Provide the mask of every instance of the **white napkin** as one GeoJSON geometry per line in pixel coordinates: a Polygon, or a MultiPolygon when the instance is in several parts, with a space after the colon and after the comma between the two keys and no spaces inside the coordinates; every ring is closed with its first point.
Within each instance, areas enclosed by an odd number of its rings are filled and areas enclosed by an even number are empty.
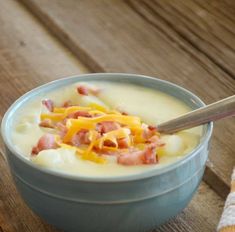
{"type": "Polygon", "coordinates": [[[217,229],[218,232],[235,232],[235,169],[233,170],[231,186],[231,191],[227,198],[221,218],[217,229]]]}

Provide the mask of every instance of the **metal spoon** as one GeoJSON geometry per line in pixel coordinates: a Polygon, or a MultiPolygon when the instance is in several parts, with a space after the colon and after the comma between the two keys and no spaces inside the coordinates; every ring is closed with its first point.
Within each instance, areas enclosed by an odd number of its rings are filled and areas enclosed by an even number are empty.
{"type": "Polygon", "coordinates": [[[234,116],[235,114],[235,95],[229,97],[206,106],[190,112],[186,114],[172,120],[163,123],[157,126],[159,132],[171,134],[182,130],[187,129],[204,124],[209,122],[218,120],[227,117],[234,116]]]}

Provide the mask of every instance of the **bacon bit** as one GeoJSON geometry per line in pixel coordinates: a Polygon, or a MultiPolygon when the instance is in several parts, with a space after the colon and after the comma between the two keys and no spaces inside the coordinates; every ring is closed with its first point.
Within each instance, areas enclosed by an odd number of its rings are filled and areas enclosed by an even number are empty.
{"type": "Polygon", "coordinates": [[[123,111],[123,112],[120,113],[123,115],[129,115],[129,114],[123,111]]]}
{"type": "Polygon", "coordinates": [[[77,119],[79,117],[88,117],[89,118],[93,116],[86,111],[77,111],[75,112],[74,112],[68,115],[67,118],[72,118],[77,119]]]}
{"type": "Polygon", "coordinates": [[[81,85],[77,87],[77,92],[82,95],[89,95],[89,91],[88,87],[81,85]]]}
{"type": "Polygon", "coordinates": [[[144,152],[144,164],[153,164],[158,162],[156,152],[156,146],[158,145],[154,144],[152,144],[148,146],[144,152]]]}
{"type": "Polygon", "coordinates": [[[42,136],[39,140],[36,146],[32,148],[31,154],[33,155],[37,155],[40,151],[50,149],[54,149],[58,148],[58,146],[55,140],[55,139],[54,135],[50,134],[46,134],[42,136]]]}
{"type": "Polygon", "coordinates": [[[55,127],[52,121],[53,120],[47,119],[44,120],[39,123],[40,128],[41,127],[50,128],[54,128],[55,127]]]}
{"type": "Polygon", "coordinates": [[[147,147],[144,151],[137,150],[139,151],[130,151],[127,153],[123,155],[119,155],[117,159],[117,161],[119,164],[126,165],[130,165],[149,164],[153,164],[158,162],[156,155],[156,145],[154,144],[152,144],[148,146],[147,147]]]}
{"type": "Polygon", "coordinates": [[[148,126],[143,132],[143,138],[147,140],[149,139],[156,134],[157,130],[157,128],[153,126],[148,126]]]}
{"type": "Polygon", "coordinates": [[[39,147],[35,146],[32,148],[31,155],[33,156],[37,155],[39,152],[38,148],[39,147]]]}
{"type": "Polygon", "coordinates": [[[60,122],[56,124],[56,126],[59,131],[59,133],[60,137],[64,137],[67,132],[68,129],[67,128],[65,125],[66,124],[64,124],[60,122]]]}
{"type": "Polygon", "coordinates": [[[90,143],[89,136],[89,131],[85,129],[80,130],[77,134],[76,133],[73,137],[71,141],[71,144],[75,146],[79,146],[84,144],[88,144],[90,143]]]}
{"type": "Polygon", "coordinates": [[[103,145],[109,147],[116,147],[115,143],[109,140],[105,140],[107,141],[104,141],[103,145]]]}
{"type": "Polygon", "coordinates": [[[117,139],[118,147],[118,148],[123,149],[128,148],[129,147],[128,140],[127,138],[120,138],[122,139],[117,139]]]}
{"type": "Polygon", "coordinates": [[[149,125],[148,128],[151,132],[152,131],[157,132],[157,128],[158,127],[149,125]]]}
{"type": "Polygon", "coordinates": [[[165,143],[160,139],[158,135],[155,135],[153,136],[149,139],[148,140],[146,143],[149,143],[154,144],[158,147],[162,147],[165,146],[165,143]]]}
{"type": "Polygon", "coordinates": [[[117,129],[121,128],[120,124],[116,122],[108,121],[104,121],[106,122],[102,122],[98,124],[96,130],[101,133],[101,134],[106,133],[113,130],[117,130],[117,129]]]}
{"type": "Polygon", "coordinates": [[[54,102],[52,100],[48,99],[44,99],[43,101],[42,99],[42,104],[51,112],[53,112],[54,108],[54,102]]]}
{"type": "Polygon", "coordinates": [[[126,165],[134,165],[143,164],[143,151],[134,151],[132,152],[131,152],[118,156],[117,161],[119,164],[126,165]]]}
{"type": "Polygon", "coordinates": [[[91,94],[96,96],[100,93],[100,89],[96,88],[88,87],[90,86],[79,85],[77,88],[77,92],[82,95],[87,95],[91,94]]]}
{"type": "Polygon", "coordinates": [[[68,108],[68,107],[72,106],[72,102],[69,100],[67,101],[65,101],[62,105],[62,107],[68,108]]]}

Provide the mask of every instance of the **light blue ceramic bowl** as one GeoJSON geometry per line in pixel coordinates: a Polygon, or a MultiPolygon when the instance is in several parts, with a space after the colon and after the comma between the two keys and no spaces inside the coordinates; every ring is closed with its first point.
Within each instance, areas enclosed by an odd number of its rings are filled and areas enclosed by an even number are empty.
{"type": "Polygon", "coordinates": [[[58,173],[40,168],[35,165],[16,152],[11,140],[11,131],[12,123],[17,115],[18,109],[31,99],[40,94],[80,81],[107,81],[129,83],[135,84],[162,91],[181,100],[193,109],[204,106],[204,103],[196,96],[187,90],[171,83],[154,78],[131,74],[87,74],[63,79],[52,82],[37,88],[27,93],[20,98],[9,108],[2,121],[1,130],[6,149],[6,154],[12,175],[16,185],[22,197],[31,209],[49,223],[63,230],[73,232],[79,231],[86,232],[96,231],[101,232],[111,231],[126,232],[124,231],[133,232],[148,231],[160,225],[184,209],[191,199],[197,189],[202,177],[207,159],[209,142],[212,132],[212,124],[205,125],[200,143],[193,151],[181,160],[161,169],[148,171],[142,174],[121,177],[103,178],[77,177],[58,173]]]}

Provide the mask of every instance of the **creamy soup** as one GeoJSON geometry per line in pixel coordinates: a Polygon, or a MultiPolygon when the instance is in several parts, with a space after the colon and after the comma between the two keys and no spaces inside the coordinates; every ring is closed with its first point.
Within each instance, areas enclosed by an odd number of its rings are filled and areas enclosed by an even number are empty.
{"type": "Polygon", "coordinates": [[[38,166],[58,172],[62,172],[79,176],[102,177],[120,176],[141,173],[151,169],[161,168],[180,159],[194,149],[199,142],[202,131],[201,127],[190,129],[171,135],[158,134],[155,126],[163,122],[183,114],[191,110],[186,104],[171,96],[148,88],[127,84],[100,82],[77,83],[38,97],[32,100],[19,110],[12,134],[12,139],[18,152],[38,166]],[[106,117],[108,122],[101,122],[101,117],[106,117]],[[51,138],[56,145],[50,146],[51,138]],[[112,123],[112,118],[117,121],[112,123]],[[68,112],[65,118],[64,113],[68,112]]]}

